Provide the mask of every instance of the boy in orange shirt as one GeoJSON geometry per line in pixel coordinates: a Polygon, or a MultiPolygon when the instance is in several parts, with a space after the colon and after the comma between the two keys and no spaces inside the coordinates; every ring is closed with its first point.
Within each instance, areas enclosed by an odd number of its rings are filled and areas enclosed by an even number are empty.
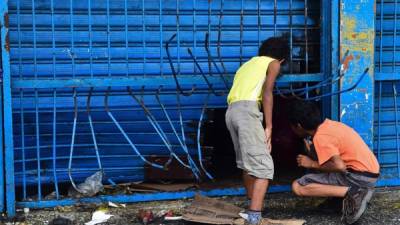
{"type": "Polygon", "coordinates": [[[289,118],[293,131],[301,138],[312,137],[317,159],[313,160],[308,156],[300,154],[297,158],[298,166],[319,171],[317,172],[308,174],[293,182],[292,187],[293,192],[298,196],[329,197],[339,197],[343,198],[342,220],[350,225],[355,222],[360,218],[372,196],[377,179],[379,176],[379,164],[373,153],[358,134],[351,128],[345,124],[327,119],[322,121],[318,108],[311,102],[298,101],[294,103],[289,111],[289,118]]]}

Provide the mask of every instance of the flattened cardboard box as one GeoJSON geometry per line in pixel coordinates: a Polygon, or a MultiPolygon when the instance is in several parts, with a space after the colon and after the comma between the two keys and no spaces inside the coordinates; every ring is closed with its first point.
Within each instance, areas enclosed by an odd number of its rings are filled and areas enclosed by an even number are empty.
{"type": "MultiPolygon", "coordinates": [[[[244,225],[246,220],[240,218],[239,213],[244,211],[244,209],[217,199],[196,195],[191,205],[186,208],[183,215],[183,220],[210,224],[221,224],[244,225]]],[[[265,224],[269,224],[294,225],[302,225],[306,222],[305,220],[295,219],[275,220],[269,219],[265,219],[265,224]]]]}

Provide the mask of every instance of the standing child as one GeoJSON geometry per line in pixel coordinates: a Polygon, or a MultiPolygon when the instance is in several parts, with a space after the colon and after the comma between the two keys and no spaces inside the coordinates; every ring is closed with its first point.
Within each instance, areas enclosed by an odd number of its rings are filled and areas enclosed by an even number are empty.
{"type": "Polygon", "coordinates": [[[247,195],[250,201],[250,205],[247,211],[248,217],[246,223],[251,225],[260,224],[265,224],[265,220],[262,220],[261,213],[264,199],[268,186],[269,180],[273,179],[274,169],[273,161],[270,154],[271,150],[272,119],[273,101],[273,90],[276,79],[280,72],[280,65],[288,55],[289,49],[286,40],[279,38],[270,38],[263,42],[259,49],[258,56],[252,58],[241,66],[235,74],[233,85],[228,96],[228,109],[226,113],[226,124],[231,135],[235,150],[237,167],[243,170],[243,180],[247,195]],[[263,127],[263,120],[265,120],[265,130],[263,127]],[[264,113],[260,112],[261,106],[264,113]]]}

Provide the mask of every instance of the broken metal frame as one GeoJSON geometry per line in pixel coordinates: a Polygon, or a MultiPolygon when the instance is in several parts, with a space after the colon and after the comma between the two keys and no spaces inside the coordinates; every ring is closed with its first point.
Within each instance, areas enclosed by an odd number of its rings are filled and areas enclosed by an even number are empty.
{"type": "Polygon", "coordinates": [[[170,164],[174,158],[183,166],[190,169],[191,168],[189,164],[184,163],[174,151],[172,145],[168,139],[167,135],[165,133],[162,128],[159,124],[157,120],[151,112],[146,106],[142,97],[140,100],[136,95],[133,94],[132,90],[129,86],[128,89],[128,93],[140,106],[145,114],[146,117],[161,139],[170,153],[170,157],[168,161],[166,162],[165,167],[167,168],[170,164]]]}
{"type": "Polygon", "coordinates": [[[99,151],[96,137],[92,119],[91,114],[91,98],[93,90],[93,88],[90,88],[89,93],[87,99],[87,105],[86,110],[88,118],[91,133],[94,149],[95,147],[95,152],[98,165],[99,169],[102,173],[104,176],[104,171],[102,166],[101,159],[99,151]]]}
{"type": "Polygon", "coordinates": [[[187,146],[185,142],[182,140],[184,135],[182,132],[182,138],[180,138],[171,119],[165,106],[161,101],[160,96],[159,97],[162,87],[160,87],[157,91],[156,96],[155,94],[156,99],[162,110],[172,130],[182,149],[186,154],[188,162],[192,171],[192,172],[196,178],[197,179],[199,179],[199,174],[198,176],[199,170],[196,164],[192,158],[190,154],[187,146]]]}
{"type": "MultiPolygon", "coordinates": [[[[366,68],[362,74],[361,74],[356,82],[350,86],[342,90],[324,94],[319,95],[310,97],[302,98],[295,94],[294,94],[293,90],[291,90],[292,96],[297,99],[306,101],[319,100],[322,98],[329,97],[336,95],[337,95],[348,92],[354,90],[357,86],[363,79],[368,73],[369,69],[370,68],[366,68]]],[[[288,97],[283,95],[280,91],[278,87],[276,87],[277,93],[285,98],[289,98],[288,97]]],[[[311,90],[313,89],[308,89],[308,91],[311,90]]],[[[316,89],[318,88],[313,88],[316,89]]]]}
{"type": "Polygon", "coordinates": [[[213,180],[214,179],[212,175],[206,170],[203,164],[203,159],[201,145],[200,136],[201,138],[201,128],[203,123],[204,115],[206,111],[211,91],[208,92],[210,93],[208,93],[205,101],[204,102],[198,124],[197,132],[197,136],[196,138],[197,142],[197,146],[198,152],[197,151],[200,166],[207,177],[211,180],[213,180]]]}
{"type": "MultiPolygon", "coordinates": [[[[73,88],[73,92],[74,110],[73,124],[72,131],[72,136],[71,141],[69,158],[68,165],[68,176],[72,185],[73,188],[79,192],[79,190],[76,185],[72,177],[72,164],[74,149],[75,140],[76,128],[78,114],[77,97],[77,93],[75,88],[73,88]]],[[[41,198],[40,185],[39,188],[39,200],[41,200],[41,198]]],[[[40,165],[40,160],[38,160],[38,164],[40,165]]],[[[40,145],[38,143],[37,147],[39,148],[40,145]]],[[[38,126],[39,124],[37,121],[36,125],[38,126]]],[[[38,113],[38,110],[35,111],[38,113]]],[[[36,134],[39,136],[39,133],[36,134]]],[[[36,106],[38,105],[36,104],[35,104],[36,106]]],[[[39,140],[39,138],[36,139],[39,140]]],[[[41,183],[39,182],[38,182],[39,184],[41,183]]],[[[40,169],[39,172],[40,174],[40,169]]]]}
{"type": "MultiPolygon", "coordinates": [[[[117,121],[108,107],[108,100],[109,92],[112,86],[121,86],[125,87],[138,81],[138,78],[126,77],[118,77],[65,79],[56,78],[39,80],[35,79],[11,78],[8,38],[8,22],[3,16],[7,11],[7,3],[2,1],[1,6],[2,18],[1,16],[2,26],[2,47],[4,78],[4,92],[5,136],[6,160],[7,192],[11,192],[7,195],[7,211],[11,217],[15,214],[14,166],[13,150],[12,113],[11,101],[12,101],[11,89],[18,89],[31,88],[35,89],[36,98],[38,98],[37,91],[42,88],[46,89],[51,88],[55,93],[56,88],[69,87],[79,88],[80,87],[108,87],[105,98],[105,106],[107,114],[125,137],[126,139],[127,135],[117,121]]],[[[190,196],[192,192],[176,194],[172,193],[161,193],[153,195],[146,195],[124,196],[102,196],[98,198],[82,199],[72,199],[29,202],[25,201],[16,203],[18,206],[47,207],[63,204],[71,204],[79,202],[93,202],[104,201],[108,199],[119,202],[170,199],[178,197],[190,196]]],[[[310,74],[304,76],[298,77],[294,75],[285,76],[283,80],[291,81],[295,80],[320,81],[322,73],[310,74]]],[[[163,85],[171,84],[167,77],[141,77],[140,82],[144,83],[156,80],[155,82],[163,85]]],[[[74,37],[72,34],[71,39],[72,52],[70,51],[72,68],[72,77],[76,78],[75,69],[74,37]]],[[[229,189],[225,189],[222,191],[210,192],[209,195],[218,195],[243,194],[243,188],[239,191],[233,191],[229,189]]],[[[196,83],[199,81],[205,81],[202,75],[181,79],[186,81],[186,85],[196,83]]],[[[73,7],[71,7],[70,15],[71,23],[71,31],[73,32],[74,28],[73,23],[73,7]]],[[[281,189],[276,187],[271,187],[270,191],[279,190],[289,190],[288,187],[281,189]]],[[[181,88],[177,92],[177,99],[183,93],[187,94],[181,88]]],[[[243,31],[243,13],[241,13],[241,31],[243,31]]],[[[210,77],[211,85],[219,81],[210,77]]],[[[177,85],[177,77],[180,73],[180,69],[174,77],[177,85]]],[[[107,38],[108,47],[110,48],[109,34],[107,38]]],[[[218,58],[223,66],[223,62],[219,53],[218,58]]],[[[193,86],[192,91],[188,92],[192,94],[197,87],[193,86]]],[[[128,46],[128,39],[126,38],[124,43],[128,46]]],[[[56,119],[56,111],[52,117],[56,119]]],[[[39,122],[39,114],[35,119],[39,122]]],[[[55,99],[53,105],[53,109],[56,104],[55,99]]],[[[53,144],[57,140],[53,137],[53,144]]],[[[182,137],[184,140],[184,132],[182,132],[182,137]]],[[[109,21],[106,28],[109,29],[109,21]]],[[[221,46],[219,40],[217,46],[221,46]]],[[[55,65],[55,57],[52,64],[55,65]]],[[[178,57],[178,68],[180,65],[178,57]]],[[[181,116],[180,123],[183,124],[181,116]]],[[[178,36],[178,46],[180,45],[178,36]]],[[[179,6],[176,11],[179,12],[179,6]]],[[[56,132],[55,128],[52,133],[56,132]]],[[[73,6],[72,0],[70,3],[73,6]]],[[[262,27],[260,22],[259,27],[262,27]]],[[[33,26],[34,30],[37,27],[33,26]]],[[[241,44],[244,41],[240,40],[241,44]]]]}
{"type": "Polygon", "coordinates": [[[190,56],[194,62],[197,68],[202,76],[208,87],[208,90],[212,90],[210,91],[216,96],[222,96],[226,94],[226,92],[225,91],[219,92],[217,92],[213,86],[213,85],[209,80],[203,71],[196,58],[193,54],[190,48],[187,49],[187,50],[190,56]]]}
{"type": "MultiPolygon", "coordinates": [[[[291,93],[294,97],[302,96],[303,95],[307,95],[309,91],[315,90],[330,85],[334,85],[341,80],[344,75],[343,70],[345,58],[349,55],[349,51],[347,50],[344,54],[338,67],[337,66],[337,71],[339,74],[337,77],[336,74],[331,75],[333,76],[328,77],[324,80],[323,80],[312,86],[307,86],[304,88],[299,88],[293,89],[291,84],[289,90],[283,89],[285,90],[280,90],[277,86],[277,88],[276,92],[282,97],[287,98],[287,96],[283,96],[283,94],[291,93]],[[296,94],[294,92],[301,92],[296,94]]],[[[308,83],[305,84],[308,85],[308,83]]]]}
{"type": "MultiPolygon", "coordinates": [[[[172,73],[172,74],[174,78],[177,89],[179,92],[181,94],[185,96],[189,96],[193,94],[195,87],[195,85],[194,84],[192,90],[186,93],[183,91],[181,87],[177,77],[178,75],[176,71],[170,54],[169,47],[169,46],[173,39],[174,40],[177,35],[178,34],[173,34],[170,39],[166,42],[165,46],[168,59],[172,73]]],[[[178,64],[179,66],[179,61],[178,64]]],[[[179,41],[178,42],[179,44],[179,41]]],[[[179,50],[178,51],[179,53],[179,50]]]]}
{"type": "MultiPolygon", "coordinates": [[[[183,120],[181,105],[181,99],[180,94],[177,89],[176,95],[177,103],[177,112],[178,112],[180,128],[181,128],[182,142],[185,147],[185,150],[187,150],[189,156],[190,155],[188,147],[187,149],[185,130],[183,120]]],[[[196,179],[200,179],[200,175],[199,174],[200,172],[198,168],[194,162],[193,161],[193,165],[191,165],[191,166],[193,173],[196,178],[196,179]]]]}
{"type": "Polygon", "coordinates": [[[156,163],[153,163],[147,160],[140,152],[134,144],[131,139],[126,133],[118,121],[114,116],[111,111],[110,111],[108,102],[109,98],[109,92],[111,91],[111,87],[108,87],[106,93],[104,100],[104,102],[105,110],[110,118],[113,122],[116,127],[117,127],[124,137],[134,151],[139,157],[143,162],[153,167],[160,169],[165,170],[165,165],[161,165],[156,163]]]}
{"type": "MultiPolygon", "coordinates": [[[[90,82],[83,82],[85,79],[72,80],[67,82],[61,79],[47,80],[32,80],[20,79],[21,94],[23,95],[22,91],[24,87],[29,88],[33,87],[42,88],[53,88],[54,92],[54,98],[56,98],[56,87],[70,87],[69,82],[77,82],[72,85],[74,94],[74,117],[72,137],[70,149],[70,156],[68,173],[71,179],[71,183],[74,183],[72,177],[72,164],[73,152],[75,144],[75,136],[78,116],[77,99],[77,94],[76,89],[79,87],[84,87],[86,86],[91,88],[109,86],[108,90],[105,97],[105,107],[107,113],[114,123],[120,130],[126,139],[128,137],[111,112],[108,107],[108,94],[111,88],[108,84],[116,81],[117,85],[121,83],[131,83],[131,79],[127,78],[118,82],[118,79],[105,78],[105,79],[94,78],[91,70],[91,78],[86,79],[90,82]],[[41,82],[39,83],[35,84],[35,82],[41,82]]],[[[71,45],[72,47],[70,52],[72,67],[72,77],[75,77],[75,56],[74,49],[75,41],[73,36],[71,36],[71,45]]],[[[38,102],[35,103],[36,121],[36,134],[40,133],[39,128],[39,115],[38,102]]],[[[208,106],[205,104],[202,110],[201,119],[198,126],[198,137],[200,136],[201,124],[204,117],[205,108],[208,106]]],[[[93,138],[94,128],[90,123],[91,127],[91,131],[97,157],[99,162],[99,156],[97,147],[97,142],[95,138],[93,138]]],[[[70,9],[71,28],[72,33],[74,29],[73,24],[73,4],[70,0],[71,10],[70,9]]],[[[90,99],[91,93],[89,93],[87,104],[87,114],[91,121],[90,110],[90,99]]],[[[179,110],[180,114],[180,120],[182,132],[182,139],[185,140],[185,134],[183,126],[181,110],[179,110]]],[[[39,161],[38,166],[38,177],[40,177],[41,170],[40,165],[40,149],[37,150],[37,156],[39,161]]],[[[53,128],[53,134],[56,133],[56,110],[54,110],[53,119],[54,119],[53,128]]],[[[203,72],[201,75],[203,79],[208,81],[209,89],[213,90],[212,85],[203,72]]],[[[39,195],[39,202],[41,202],[41,193],[40,189],[41,187],[40,178],[38,183],[39,195]]],[[[54,165],[53,170],[55,180],[57,180],[56,168],[54,165]]],[[[243,12],[241,15],[241,29],[243,32],[243,12]]],[[[38,92],[36,88],[35,93],[35,100],[38,101],[38,92]]],[[[53,100],[53,109],[56,109],[56,99],[53,100]]],[[[53,155],[56,155],[56,147],[53,145],[53,155]]],[[[193,86],[192,90],[188,93],[192,94],[197,87],[193,86]]],[[[209,178],[210,176],[205,170],[202,164],[200,165],[209,178]]],[[[53,137],[53,143],[56,144],[56,134],[53,137]]],[[[219,54],[220,62],[223,67],[223,62],[219,54]]],[[[180,93],[177,95],[179,103],[179,94],[184,93],[181,89],[180,93]]],[[[198,149],[202,149],[201,148],[198,138],[198,149]]],[[[55,64],[55,59],[53,55],[53,67],[55,64]]],[[[202,163],[201,154],[198,160],[202,163]]],[[[14,211],[9,210],[11,217],[14,211]]],[[[125,38],[125,43],[127,47],[127,38],[125,38]]],[[[54,22],[52,19],[52,27],[54,27],[54,22]]],[[[218,47],[220,47],[220,39],[218,42],[218,47]]],[[[13,84],[17,84],[14,87],[18,86],[18,81],[13,84]]],[[[213,63],[218,70],[218,68],[214,61],[213,63]]],[[[9,204],[11,209],[14,204],[9,204]]],[[[37,143],[37,149],[41,144],[37,143]]],[[[11,200],[12,194],[7,200],[11,200]]],[[[208,60],[213,60],[210,56],[208,60]]],[[[39,137],[35,140],[39,142],[39,137]]],[[[125,11],[125,20],[126,18],[126,9],[125,11]]],[[[178,69],[178,75],[181,73],[178,69]]],[[[53,41],[53,49],[54,47],[54,39],[53,41]]],[[[92,56],[90,56],[91,62],[92,60],[92,56]]],[[[101,163],[99,163],[99,167],[101,167],[101,163]]],[[[53,159],[53,166],[55,161],[53,159]]],[[[175,73],[174,79],[177,74],[175,73]]],[[[37,75],[35,72],[35,78],[37,75]]],[[[313,75],[309,76],[313,78],[313,75]]],[[[180,108],[180,102],[178,107],[180,108]]],[[[34,29],[36,28],[34,24],[34,29]]],[[[208,94],[207,100],[209,98],[208,94]]],[[[133,147],[132,143],[130,143],[133,147]]],[[[109,30],[109,23],[108,28],[109,30]]],[[[109,47],[109,40],[108,45],[109,47]]],[[[178,45],[179,47],[179,40],[178,45]]],[[[179,68],[179,61],[178,66],[179,68]]]]}
{"type": "MultiPolygon", "coordinates": [[[[210,52],[209,47],[209,33],[206,33],[205,38],[205,48],[207,55],[208,61],[208,65],[209,75],[212,76],[212,65],[214,65],[214,66],[221,78],[225,86],[226,91],[228,91],[230,87],[225,77],[223,76],[227,74],[225,74],[221,72],[217,64],[213,58],[210,52]]],[[[193,59],[195,60],[195,56],[193,59]]],[[[196,65],[198,64],[197,62],[196,65]]]]}
{"type": "Polygon", "coordinates": [[[351,91],[357,87],[357,86],[368,72],[369,68],[365,69],[356,82],[349,87],[345,89],[310,97],[308,93],[311,91],[321,89],[319,88],[325,87],[329,85],[333,85],[337,82],[340,82],[344,75],[343,66],[344,68],[344,62],[347,57],[349,53],[349,50],[347,50],[342,58],[341,62],[338,68],[339,75],[335,77],[330,77],[310,87],[309,87],[307,82],[305,88],[301,88],[293,89],[293,83],[290,84],[289,90],[280,90],[277,84],[275,87],[275,93],[283,98],[287,99],[294,98],[300,100],[305,100],[309,101],[314,100],[319,100],[322,98],[329,97],[337,95],[351,91]],[[285,94],[289,93],[292,95],[290,96],[285,96],[285,94]],[[299,97],[305,95],[307,96],[305,98],[299,97]],[[295,93],[299,91],[301,93],[295,93]]]}

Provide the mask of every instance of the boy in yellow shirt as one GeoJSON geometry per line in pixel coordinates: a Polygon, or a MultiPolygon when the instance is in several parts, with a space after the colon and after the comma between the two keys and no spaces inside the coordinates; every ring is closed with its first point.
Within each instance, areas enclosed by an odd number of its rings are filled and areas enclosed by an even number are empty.
{"type": "Polygon", "coordinates": [[[273,101],[273,90],[276,79],[280,72],[280,65],[289,54],[289,48],[286,40],[276,37],[265,40],[259,49],[258,55],[252,58],[241,66],[237,71],[234,78],[233,85],[229,93],[227,101],[229,106],[226,115],[226,123],[234,145],[237,167],[243,170],[243,179],[247,194],[251,202],[247,213],[248,217],[245,223],[253,225],[266,223],[261,216],[262,207],[269,181],[273,178],[274,170],[273,162],[270,154],[271,150],[272,119],[273,101]],[[263,126],[263,120],[265,120],[265,130],[263,126]],[[261,106],[264,113],[260,112],[261,106]]]}

